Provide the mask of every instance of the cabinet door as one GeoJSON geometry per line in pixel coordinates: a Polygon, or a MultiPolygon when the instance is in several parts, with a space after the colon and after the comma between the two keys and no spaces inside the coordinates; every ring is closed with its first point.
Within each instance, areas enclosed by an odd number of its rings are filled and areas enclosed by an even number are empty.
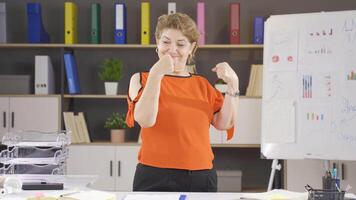
{"type": "Polygon", "coordinates": [[[210,126],[210,130],[209,128],[210,136],[210,143],[213,144],[222,144],[223,138],[222,139],[223,135],[223,132],[219,130],[218,130],[214,127],[211,125],[210,126]]]}
{"type": "Polygon", "coordinates": [[[225,135],[223,138],[224,143],[239,144],[260,144],[261,136],[261,99],[253,98],[240,98],[239,103],[236,123],[235,124],[235,129],[234,136],[231,140],[227,141],[225,135]]]}
{"type": "Polygon", "coordinates": [[[9,117],[8,119],[9,113],[9,98],[7,97],[0,97],[0,120],[1,118],[0,125],[1,123],[0,130],[0,140],[8,130],[9,124],[9,117]]]}
{"type": "Polygon", "coordinates": [[[285,175],[286,181],[285,180],[286,188],[284,188],[291,191],[302,192],[306,192],[304,187],[307,183],[308,184],[314,188],[318,188],[318,189],[322,188],[322,177],[325,173],[324,165],[322,160],[287,160],[286,163],[285,175]]]}
{"type": "Polygon", "coordinates": [[[114,174],[115,174],[117,178],[116,181],[116,189],[119,191],[132,191],[132,188],[134,175],[138,161],[138,154],[140,147],[141,146],[117,146],[116,158],[116,169],[114,174]]]}
{"type": "Polygon", "coordinates": [[[10,131],[23,130],[30,130],[50,132],[60,130],[60,122],[59,124],[60,116],[60,101],[59,97],[10,97],[10,131]]]}
{"type": "Polygon", "coordinates": [[[69,157],[67,161],[67,175],[97,175],[98,177],[97,179],[91,187],[92,188],[100,190],[115,190],[115,178],[114,174],[115,152],[116,148],[113,146],[102,146],[80,145],[71,145],[69,149],[69,157]]]}

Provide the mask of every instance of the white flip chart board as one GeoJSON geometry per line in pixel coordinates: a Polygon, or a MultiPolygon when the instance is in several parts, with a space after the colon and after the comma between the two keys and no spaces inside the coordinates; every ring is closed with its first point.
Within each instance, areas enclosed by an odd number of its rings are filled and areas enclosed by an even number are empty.
{"type": "Polygon", "coordinates": [[[302,159],[306,158],[336,160],[356,160],[356,11],[338,11],[336,12],[328,12],[271,16],[265,23],[264,65],[263,78],[262,123],[261,153],[266,157],[272,159],[302,159]]]}

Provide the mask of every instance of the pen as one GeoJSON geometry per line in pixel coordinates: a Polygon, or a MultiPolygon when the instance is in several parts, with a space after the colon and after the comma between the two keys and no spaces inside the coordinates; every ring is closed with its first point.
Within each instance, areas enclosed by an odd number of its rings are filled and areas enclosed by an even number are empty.
{"type": "Polygon", "coordinates": [[[310,97],[311,99],[313,95],[312,94],[312,90],[313,92],[312,87],[312,76],[310,76],[310,97]]]}
{"type": "Polygon", "coordinates": [[[339,187],[337,183],[335,183],[335,185],[338,191],[341,192],[341,189],[339,187]]]}
{"type": "Polygon", "coordinates": [[[60,197],[63,197],[68,196],[74,194],[79,193],[79,191],[72,191],[74,192],[64,193],[66,194],[61,194],[60,197]]]}

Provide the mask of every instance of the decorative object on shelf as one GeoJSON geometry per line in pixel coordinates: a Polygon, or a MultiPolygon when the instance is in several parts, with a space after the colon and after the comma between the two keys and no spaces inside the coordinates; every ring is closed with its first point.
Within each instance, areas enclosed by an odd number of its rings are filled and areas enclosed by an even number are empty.
{"type": "Polygon", "coordinates": [[[28,42],[31,43],[50,43],[50,36],[46,30],[44,28],[42,18],[41,4],[39,3],[28,3],[27,5],[28,31],[28,42]]]}
{"type": "Polygon", "coordinates": [[[54,94],[55,92],[55,88],[54,73],[51,58],[47,55],[36,55],[35,58],[35,86],[34,88],[35,94],[54,94]]]}
{"type": "Polygon", "coordinates": [[[77,22],[77,6],[75,3],[71,2],[65,2],[64,11],[65,21],[64,25],[65,31],[64,29],[65,40],[65,44],[74,44],[78,42],[77,22]]]}
{"type": "Polygon", "coordinates": [[[168,2],[168,15],[171,14],[177,13],[176,12],[176,3],[174,2],[168,2]]]}
{"type": "Polygon", "coordinates": [[[71,132],[71,142],[72,144],[79,143],[89,143],[91,142],[89,133],[85,117],[83,112],[80,112],[75,115],[74,112],[63,112],[63,116],[65,128],[66,130],[71,132]]]}
{"type": "Polygon", "coordinates": [[[142,45],[146,45],[150,44],[150,2],[142,2],[141,5],[141,43],[142,45]]]}
{"type": "Polygon", "coordinates": [[[262,95],[262,87],[263,69],[263,65],[261,64],[253,64],[252,63],[250,72],[249,83],[246,92],[246,96],[257,97],[261,97],[262,95]]]}
{"type": "Polygon", "coordinates": [[[31,94],[32,92],[32,79],[30,75],[0,75],[0,86],[1,84],[0,90],[0,94],[31,94]]]}
{"type": "Polygon", "coordinates": [[[64,55],[64,64],[66,73],[68,88],[69,94],[77,94],[81,93],[81,89],[80,88],[78,71],[75,56],[73,52],[65,52],[64,55]]]}
{"type": "Polygon", "coordinates": [[[241,32],[240,28],[240,3],[230,3],[230,44],[240,44],[240,36],[241,32]]]}
{"type": "Polygon", "coordinates": [[[227,90],[227,85],[222,79],[218,79],[214,85],[214,87],[222,93],[225,93],[227,90]]]}
{"type": "Polygon", "coordinates": [[[198,45],[204,45],[206,40],[205,39],[205,2],[198,2],[197,5],[197,26],[200,33],[199,42],[198,40],[198,45]]]}
{"type": "Polygon", "coordinates": [[[260,16],[256,16],[254,17],[253,28],[253,44],[263,44],[264,40],[264,17],[260,16]]]}
{"type": "Polygon", "coordinates": [[[114,36],[116,45],[117,44],[126,44],[127,42],[127,30],[126,32],[127,26],[127,20],[126,5],[123,3],[119,3],[115,4],[115,31],[114,36]]]}
{"type": "Polygon", "coordinates": [[[101,7],[100,3],[92,3],[91,6],[91,43],[94,44],[100,44],[101,42],[101,7]]]}
{"type": "Polygon", "coordinates": [[[0,43],[7,43],[7,31],[6,26],[7,28],[6,17],[6,4],[5,2],[1,2],[0,5],[0,43]]]}
{"type": "Polygon", "coordinates": [[[105,123],[104,127],[110,129],[111,129],[111,142],[116,143],[121,143],[125,142],[125,130],[127,127],[125,120],[125,118],[126,118],[124,114],[120,114],[116,112],[114,112],[110,117],[109,116],[105,122],[105,123]]]}
{"type": "Polygon", "coordinates": [[[105,83],[105,91],[106,95],[117,95],[117,90],[119,82],[122,76],[122,72],[123,64],[121,60],[119,59],[112,58],[110,59],[105,59],[101,66],[101,70],[98,74],[100,79],[104,81],[105,83]]]}

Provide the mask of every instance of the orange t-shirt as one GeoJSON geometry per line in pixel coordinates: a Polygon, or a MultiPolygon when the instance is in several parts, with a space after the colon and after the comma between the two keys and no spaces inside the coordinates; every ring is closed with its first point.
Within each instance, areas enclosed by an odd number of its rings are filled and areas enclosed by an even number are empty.
{"type": "MultiPolygon", "coordinates": [[[[192,170],[211,169],[214,156],[211,148],[209,134],[209,128],[213,118],[214,113],[218,112],[222,106],[224,98],[222,94],[217,90],[203,77],[196,75],[192,75],[184,77],[165,75],[161,82],[161,86],[158,111],[156,122],[152,127],[146,128],[141,128],[142,143],[138,158],[140,163],[151,166],[163,168],[168,168],[192,170]]],[[[148,72],[141,73],[141,83],[142,87],[134,100],[128,99],[128,112],[126,118],[127,123],[131,128],[134,124],[134,110],[135,104],[139,99],[145,86],[148,76],[148,72]]],[[[232,127],[228,132],[228,140],[232,137],[233,131],[232,127]]]]}

